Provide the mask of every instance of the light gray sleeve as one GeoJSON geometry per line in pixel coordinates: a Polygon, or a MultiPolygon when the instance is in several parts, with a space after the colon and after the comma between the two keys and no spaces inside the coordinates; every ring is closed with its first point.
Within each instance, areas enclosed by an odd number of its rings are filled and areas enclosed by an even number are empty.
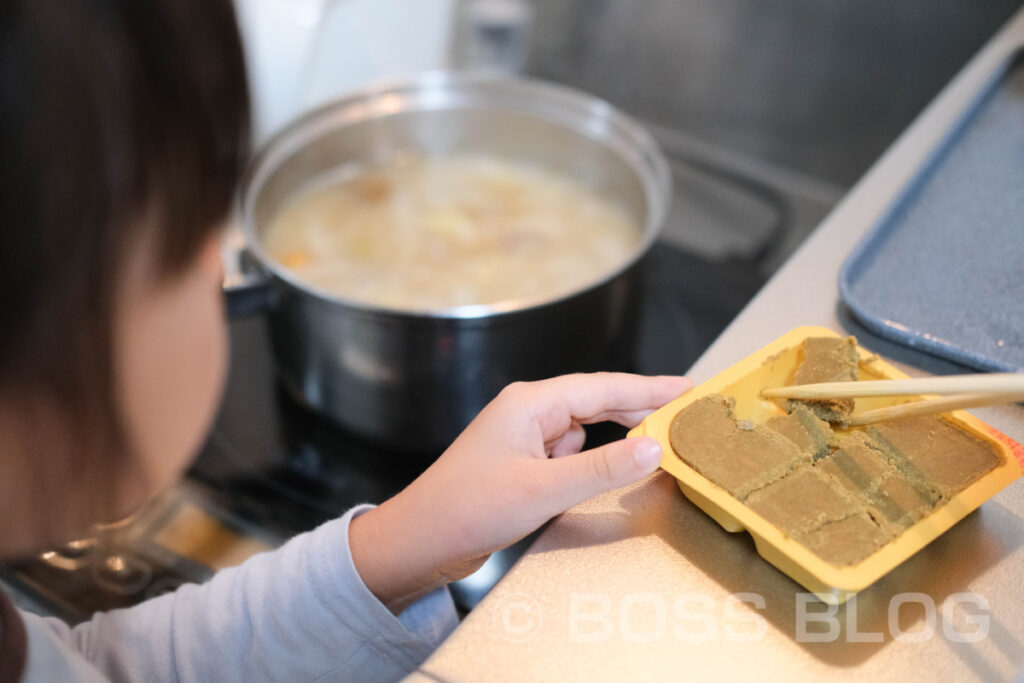
{"type": "MultiPolygon", "coordinates": [[[[94,667],[114,681],[381,681],[398,679],[419,665],[458,623],[451,597],[444,587],[420,599],[396,618],[366,589],[353,564],[347,539],[350,519],[371,507],[362,505],[308,533],[297,536],[276,551],[256,555],[237,567],[221,571],[204,585],[189,585],[134,607],[98,614],[90,621],[71,628],[58,621],[26,615],[26,620],[48,621],[49,634],[82,655],[94,667]]],[[[39,633],[38,623],[29,631],[39,633]]]]}

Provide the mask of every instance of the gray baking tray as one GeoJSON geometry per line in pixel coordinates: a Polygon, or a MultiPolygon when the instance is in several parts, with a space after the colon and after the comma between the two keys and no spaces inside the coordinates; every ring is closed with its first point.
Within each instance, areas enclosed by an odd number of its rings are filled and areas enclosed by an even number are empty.
{"type": "Polygon", "coordinates": [[[839,274],[839,295],[857,319],[869,329],[892,340],[983,371],[1024,371],[1024,48],[1010,57],[886,214],[846,260],[839,274]]]}

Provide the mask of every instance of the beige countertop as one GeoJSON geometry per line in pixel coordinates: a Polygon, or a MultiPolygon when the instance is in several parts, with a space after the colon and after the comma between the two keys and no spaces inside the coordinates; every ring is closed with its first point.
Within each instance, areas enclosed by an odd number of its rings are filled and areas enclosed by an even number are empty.
{"type": "MultiPolygon", "coordinates": [[[[1012,679],[1024,671],[1024,481],[1017,481],[848,604],[820,617],[825,606],[807,597],[802,588],[759,557],[748,534],[729,534],[683,497],[668,475],[660,472],[640,483],[599,497],[560,516],[412,679],[421,681],[588,680],[682,678],[819,679],[855,676],[875,680],[1012,679]]],[[[865,346],[885,356],[911,375],[956,371],[955,367],[888,343],[863,330],[838,307],[837,274],[842,262],[1012,51],[1024,43],[1023,9],[964,69],[883,156],[688,373],[697,382],[705,380],[794,327],[812,324],[855,333],[865,346]]],[[[1016,440],[1024,442],[1024,408],[1011,406],[973,411],[1016,440]]]]}

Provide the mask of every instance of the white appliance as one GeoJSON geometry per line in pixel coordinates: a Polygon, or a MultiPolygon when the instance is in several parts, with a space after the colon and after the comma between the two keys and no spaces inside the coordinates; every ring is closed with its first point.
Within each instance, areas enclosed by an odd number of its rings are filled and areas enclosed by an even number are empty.
{"type": "Polygon", "coordinates": [[[449,48],[456,0],[235,0],[245,48],[253,97],[255,138],[258,144],[296,116],[349,90],[377,81],[449,66],[449,48]]]}

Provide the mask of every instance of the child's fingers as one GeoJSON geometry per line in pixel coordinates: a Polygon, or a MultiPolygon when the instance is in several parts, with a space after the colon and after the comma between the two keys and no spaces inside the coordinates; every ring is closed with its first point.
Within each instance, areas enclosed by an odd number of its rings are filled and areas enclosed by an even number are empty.
{"type": "Polygon", "coordinates": [[[661,461],[661,447],[657,441],[648,436],[618,441],[587,451],[552,460],[543,464],[549,480],[547,504],[551,505],[550,514],[555,515],[605,491],[635,482],[654,471],[661,461]]]}
{"type": "Polygon", "coordinates": [[[545,449],[553,457],[558,457],[579,452],[585,443],[586,434],[582,425],[610,421],[631,428],[637,425],[647,416],[652,413],[654,409],[643,409],[645,410],[623,412],[613,411],[601,414],[592,418],[579,421],[573,421],[571,426],[567,432],[551,440],[545,444],[545,449]]]}
{"type": "Polygon", "coordinates": [[[568,431],[549,445],[547,449],[552,457],[556,458],[577,453],[584,445],[586,436],[585,432],[581,424],[574,422],[568,431]]]}
{"type": "Polygon", "coordinates": [[[568,375],[525,385],[524,392],[528,392],[534,412],[545,435],[554,434],[564,428],[566,415],[584,422],[601,421],[611,415],[635,414],[658,408],[691,388],[693,383],[685,377],[669,376],[647,377],[622,373],[596,373],[568,375]]]}
{"type": "Polygon", "coordinates": [[[590,424],[608,421],[617,423],[623,426],[631,428],[639,424],[642,420],[653,412],[657,408],[646,408],[646,409],[630,411],[610,411],[588,418],[582,418],[578,420],[582,424],[590,424]]]}

